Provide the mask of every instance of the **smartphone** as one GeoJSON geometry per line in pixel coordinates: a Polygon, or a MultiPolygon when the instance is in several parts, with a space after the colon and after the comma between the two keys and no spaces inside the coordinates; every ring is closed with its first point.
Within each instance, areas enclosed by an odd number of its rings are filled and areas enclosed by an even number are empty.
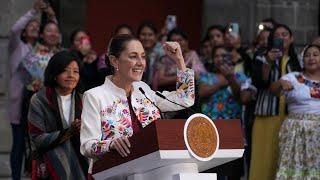
{"type": "Polygon", "coordinates": [[[231,35],[236,38],[239,36],[239,24],[237,23],[230,23],[229,26],[228,30],[230,34],[231,35]]]}
{"type": "Polygon", "coordinates": [[[175,28],[177,27],[177,20],[176,15],[168,15],[166,19],[166,22],[167,30],[170,31],[175,28]]]}
{"type": "Polygon", "coordinates": [[[232,55],[229,53],[225,55],[224,55],[223,59],[224,61],[222,62],[230,66],[233,66],[234,64],[232,60],[232,55]]]}
{"type": "Polygon", "coordinates": [[[283,39],[279,38],[277,38],[273,39],[273,41],[272,48],[276,49],[280,49],[278,50],[283,51],[284,48],[284,44],[283,39]]]}

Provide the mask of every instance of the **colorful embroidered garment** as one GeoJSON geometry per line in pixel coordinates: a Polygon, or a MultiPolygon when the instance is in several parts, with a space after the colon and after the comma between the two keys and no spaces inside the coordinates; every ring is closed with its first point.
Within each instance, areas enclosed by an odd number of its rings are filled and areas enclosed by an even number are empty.
{"type": "MultiPolygon", "coordinates": [[[[211,118],[212,119],[231,119],[240,118],[242,107],[241,109],[241,104],[237,101],[236,97],[233,96],[232,92],[231,87],[227,87],[221,88],[208,98],[203,103],[201,106],[201,112],[205,114],[211,118]]],[[[199,81],[199,83],[201,83],[209,85],[214,85],[214,84],[219,82],[219,80],[216,74],[214,73],[207,73],[201,75],[199,81]]],[[[242,73],[235,73],[236,78],[242,85],[247,80],[246,76],[242,73]]]]}
{"type": "Polygon", "coordinates": [[[288,81],[293,85],[293,89],[289,91],[283,91],[286,97],[289,114],[282,124],[279,135],[279,147],[280,151],[279,155],[278,170],[276,175],[276,179],[320,179],[320,143],[319,145],[320,137],[320,96],[319,98],[320,81],[311,80],[307,78],[300,72],[296,72],[290,73],[281,78],[288,81]]]}
{"type": "Polygon", "coordinates": [[[50,59],[53,55],[59,51],[58,49],[53,50],[48,52],[47,48],[40,44],[37,44],[33,50],[26,55],[19,65],[18,70],[18,72],[24,84],[28,89],[33,91],[33,88],[32,83],[38,80],[41,85],[44,79],[44,72],[50,59]]]}
{"type": "MultiPolygon", "coordinates": [[[[107,76],[104,84],[88,91],[84,95],[84,108],[82,114],[81,145],[81,151],[85,156],[94,158],[103,154],[104,153],[109,151],[109,145],[112,139],[127,135],[129,137],[133,135],[132,120],[129,107],[128,99],[124,90],[116,86],[111,80],[112,76],[107,76]]],[[[155,120],[160,119],[160,113],[158,109],[154,104],[158,106],[162,112],[169,111],[174,111],[181,110],[181,107],[167,101],[156,95],[145,82],[140,81],[133,83],[133,90],[131,94],[131,102],[132,108],[139,122],[143,128],[155,120]],[[138,88],[142,88],[145,94],[144,96],[138,88]]],[[[166,91],[161,93],[167,98],[175,102],[188,107],[192,106],[194,102],[194,71],[189,69],[184,72],[178,70],[177,77],[177,90],[170,92],[166,91]]],[[[93,159],[90,165],[92,168],[93,159]]],[[[88,172],[92,172],[90,168],[88,172]]]]}

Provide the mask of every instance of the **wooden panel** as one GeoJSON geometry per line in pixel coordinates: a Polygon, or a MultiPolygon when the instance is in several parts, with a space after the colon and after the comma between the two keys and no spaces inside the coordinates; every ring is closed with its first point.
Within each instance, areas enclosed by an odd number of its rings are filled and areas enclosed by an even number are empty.
{"type": "MultiPolygon", "coordinates": [[[[121,164],[143,156],[159,150],[183,150],[187,149],[184,143],[183,132],[185,120],[160,120],[152,123],[135,135],[130,138],[131,148],[130,147],[131,152],[129,156],[124,158],[120,156],[117,152],[113,151],[104,155],[101,159],[95,162],[93,170],[93,174],[101,171],[121,164]]],[[[243,149],[243,141],[241,128],[240,124],[240,120],[216,120],[214,122],[219,132],[220,140],[220,149],[243,149]]]]}
{"type": "Polygon", "coordinates": [[[159,32],[164,24],[167,15],[176,15],[178,26],[185,30],[188,34],[190,47],[193,49],[197,49],[199,47],[201,38],[202,26],[202,0],[193,1],[189,0],[158,0],[154,1],[140,0],[118,0],[114,1],[106,0],[86,0],[86,28],[90,34],[92,39],[94,48],[99,54],[105,52],[108,42],[112,35],[117,25],[126,23],[133,27],[135,34],[139,25],[142,21],[149,20],[153,21],[157,27],[159,32]],[[190,10],[192,11],[192,15],[190,15],[190,10]]]}
{"type": "Polygon", "coordinates": [[[132,160],[143,156],[156,151],[159,150],[157,138],[156,123],[152,123],[146,127],[142,130],[140,131],[129,139],[130,141],[131,146],[130,151],[130,155],[127,157],[121,157],[119,153],[114,150],[110,152],[103,155],[103,157],[94,163],[93,172],[93,174],[110,168],[121,164],[132,160]]]}

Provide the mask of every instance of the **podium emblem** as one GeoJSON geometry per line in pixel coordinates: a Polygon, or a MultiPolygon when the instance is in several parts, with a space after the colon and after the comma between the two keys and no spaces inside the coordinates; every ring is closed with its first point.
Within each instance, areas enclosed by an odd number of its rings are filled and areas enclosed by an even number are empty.
{"type": "Polygon", "coordinates": [[[201,161],[210,161],[219,147],[219,135],[216,127],[212,120],[210,118],[203,114],[197,113],[198,114],[194,114],[188,118],[184,126],[184,140],[187,148],[191,155],[197,159],[201,161]]]}

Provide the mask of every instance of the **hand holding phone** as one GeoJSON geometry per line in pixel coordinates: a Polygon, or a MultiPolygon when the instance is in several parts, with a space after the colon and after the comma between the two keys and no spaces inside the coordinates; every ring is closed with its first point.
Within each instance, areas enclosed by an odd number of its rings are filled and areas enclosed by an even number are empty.
{"type": "Polygon", "coordinates": [[[177,27],[177,21],[176,23],[177,20],[175,15],[168,15],[166,19],[166,26],[168,31],[172,31],[171,30],[177,27]]]}
{"type": "Polygon", "coordinates": [[[283,52],[284,46],[284,44],[283,39],[279,38],[277,38],[273,39],[272,49],[273,47],[273,49],[277,49],[283,52]]]}
{"type": "Polygon", "coordinates": [[[239,24],[237,23],[230,23],[228,27],[228,30],[231,36],[234,36],[232,37],[237,38],[239,35],[239,24]]]}
{"type": "Polygon", "coordinates": [[[89,52],[90,52],[91,48],[91,44],[89,36],[84,36],[80,38],[80,42],[79,49],[82,54],[85,55],[89,52]]]}

